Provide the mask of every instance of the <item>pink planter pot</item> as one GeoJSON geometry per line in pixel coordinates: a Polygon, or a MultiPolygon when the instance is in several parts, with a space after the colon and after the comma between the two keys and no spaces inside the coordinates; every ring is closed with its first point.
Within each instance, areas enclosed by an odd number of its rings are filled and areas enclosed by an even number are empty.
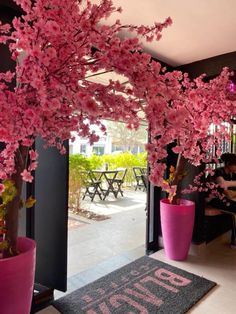
{"type": "Polygon", "coordinates": [[[29,314],[30,312],[33,292],[34,280],[35,268],[36,248],[35,241],[28,238],[20,237],[18,239],[18,247],[20,254],[14,257],[4,259],[0,259],[0,313],[9,314],[29,314]]]}
{"type": "Polygon", "coordinates": [[[187,200],[182,199],[180,205],[176,205],[170,204],[168,199],[164,199],[160,201],[160,207],[161,223],[162,233],[164,248],[165,253],[168,258],[174,260],[185,260],[187,257],[192,238],[193,228],[194,224],[195,210],[195,206],[194,202],[187,200]]]}

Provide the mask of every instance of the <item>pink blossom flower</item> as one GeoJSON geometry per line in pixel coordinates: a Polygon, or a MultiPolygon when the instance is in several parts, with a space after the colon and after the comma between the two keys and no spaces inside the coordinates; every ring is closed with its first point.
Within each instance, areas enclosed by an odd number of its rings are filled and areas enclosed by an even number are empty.
{"type": "Polygon", "coordinates": [[[37,170],[36,169],[38,165],[38,162],[31,162],[28,168],[29,171],[37,170]]]}
{"type": "Polygon", "coordinates": [[[37,159],[38,157],[38,153],[35,151],[31,149],[29,152],[30,159],[33,161],[37,159]]]}
{"type": "Polygon", "coordinates": [[[60,33],[60,29],[61,30],[59,25],[56,21],[50,20],[48,20],[45,25],[45,29],[48,33],[56,35],[60,33]]]}
{"type": "Polygon", "coordinates": [[[22,177],[24,181],[28,182],[32,182],[33,181],[33,177],[30,172],[25,169],[24,170],[21,174],[22,177]]]}

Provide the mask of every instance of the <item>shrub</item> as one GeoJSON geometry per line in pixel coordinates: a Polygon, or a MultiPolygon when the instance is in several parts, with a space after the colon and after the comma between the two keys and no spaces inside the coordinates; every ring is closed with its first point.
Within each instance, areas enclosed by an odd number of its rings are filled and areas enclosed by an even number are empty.
{"type": "Polygon", "coordinates": [[[128,185],[132,185],[132,184],[135,180],[132,168],[135,166],[146,167],[146,153],[141,153],[137,155],[135,155],[129,152],[123,152],[125,153],[120,153],[115,155],[109,154],[111,155],[106,155],[102,156],[104,163],[108,163],[109,167],[109,169],[126,168],[128,169],[125,180],[125,184],[128,185]]]}
{"type": "Polygon", "coordinates": [[[94,170],[97,169],[101,169],[103,166],[104,162],[101,156],[99,156],[94,154],[92,155],[88,159],[90,165],[90,169],[94,170]]]}
{"type": "Polygon", "coordinates": [[[90,169],[90,163],[88,159],[82,155],[70,155],[69,158],[69,198],[68,202],[69,208],[76,212],[77,212],[81,210],[81,200],[82,184],[82,180],[80,174],[81,171],[90,169]]]}
{"type": "Polygon", "coordinates": [[[135,166],[146,167],[147,163],[147,153],[145,152],[135,155],[129,152],[124,152],[117,154],[108,154],[100,156],[94,155],[90,157],[85,157],[82,155],[70,155],[69,160],[70,171],[69,190],[69,196],[70,194],[69,203],[70,208],[76,208],[76,210],[79,210],[79,199],[81,192],[82,185],[82,181],[80,175],[80,171],[85,170],[89,170],[100,169],[105,168],[105,164],[107,164],[109,170],[113,170],[119,168],[126,168],[128,169],[125,180],[125,186],[131,186],[135,180],[132,168],[135,166]]]}

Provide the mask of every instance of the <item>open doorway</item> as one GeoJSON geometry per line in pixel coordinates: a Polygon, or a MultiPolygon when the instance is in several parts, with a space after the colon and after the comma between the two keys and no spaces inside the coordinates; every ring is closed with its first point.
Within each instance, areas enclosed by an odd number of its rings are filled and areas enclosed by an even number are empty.
{"type": "MultiPolygon", "coordinates": [[[[106,268],[111,271],[112,265],[117,268],[145,254],[146,222],[146,205],[147,197],[146,188],[147,162],[145,148],[147,137],[146,125],[142,125],[138,131],[130,131],[126,129],[123,123],[105,121],[107,132],[106,136],[102,135],[99,141],[92,146],[83,138],[78,138],[70,144],[69,181],[69,209],[68,232],[68,282],[80,273],[96,268],[95,273],[106,264],[106,268]]],[[[69,283],[67,292],[71,291],[69,283]]]]}

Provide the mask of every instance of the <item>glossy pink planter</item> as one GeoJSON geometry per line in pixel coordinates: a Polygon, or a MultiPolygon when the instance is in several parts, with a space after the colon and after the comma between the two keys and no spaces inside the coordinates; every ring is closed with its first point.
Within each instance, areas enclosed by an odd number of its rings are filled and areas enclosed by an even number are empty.
{"type": "Polygon", "coordinates": [[[180,205],[176,205],[170,204],[168,199],[163,199],[160,203],[160,207],[161,223],[162,233],[164,248],[165,253],[168,258],[174,260],[185,260],[187,257],[192,238],[193,228],[194,224],[195,210],[195,206],[194,202],[187,200],[182,199],[180,205]]]}
{"type": "Polygon", "coordinates": [[[14,257],[4,259],[0,259],[0,313],[7,314],[29,314],[31,307],[32,297],[34,282],[36,250],[35,241],[28,238],[20,237],[18,240],[18,247],[20,254],[14,257]]]}

